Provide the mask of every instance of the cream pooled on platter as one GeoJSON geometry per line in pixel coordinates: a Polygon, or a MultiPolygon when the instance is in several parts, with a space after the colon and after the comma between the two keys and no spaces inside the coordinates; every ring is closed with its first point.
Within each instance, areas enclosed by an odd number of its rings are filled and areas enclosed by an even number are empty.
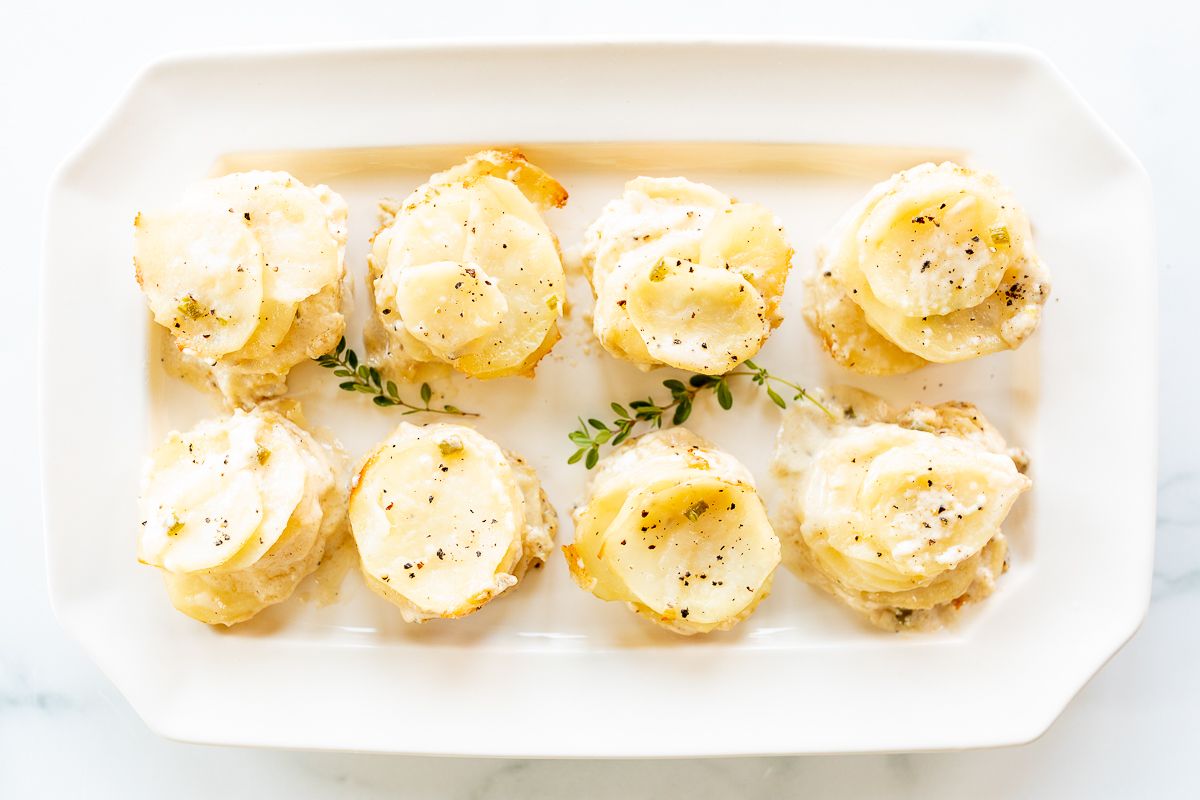
{"type": "Polygon", "coordinates": [[[371,360],[387,372],[412,379],[422,364],[446,364],[471,377],[488,378],[529,374],[559,338],[558,323],[566,296],[565,277],[557,242],[538,211],[565,205],[568,193],[548,175],[515,152],[483,151],[445,172],[434,175],[399,205],[384,206],[384,224],[372,239],[369,264],[374,311],[364,334],[371,360]]]}
{"type": "MultiPolygon", "coordinates": [[[[300,581],[317,567],[329,543],[343,534],[346,505],[334,470],[341,453],[320,443],[281,410],[259,407],[249,412],[239,409],[229,416],[205,421],[186,432],[172,432],[151,455],[146,466],[139,500],[140,526],[138,560],[162,571],[172,603],[182,612],[205,623],[233,625],[290,596],[300,581]]],[[[286,409],[286,413],[298,418],[297,410],[286,409]]]]}
{"type": "Polygon", "coordinates": [[[916,404],[897,415],[875,396],[846,389],[824,400],[835,417],[802,405],[789,408],[780,431],[774,469],[788,493],[778,526],[784,545],[784,562],[801,577],[834,595],[878,626],[890,630],[938,628],[950,621],[965,603],[981,600],[992,592],[995,580],[1005,571],[1007,546],[1000,528],[1017,498],[1033,484],[1022,472],[1028,462],[1022,452],[1008,449],[1002,437],[972,404],[950,402],[933,407],[916,404]]]}
{"type": "Polygon", "coordinates": [[[541,566],[552,546],[558,520],[531,467],[470,427],[451,424],[414,425],[403,423],[368,455],[353,482],[349,502],[350,525],[358,547],[362,572],[370,588],[397,606],[408,623],[470,615],[519,582],[529,568],[541,566]]]}
{"type": "Polygon", "coordinates": [[[594,295],[593,329],[606,351],[646,369],[663,364],[705,374],[723,374],[755,355],[781,320],[778,308],[793,255],[775,215],[761,205],[734,201],[712,187],[683,179],[639,177],[628,182],[621,197],[609,203],[585,234],[581,255],[594,295]]]}
{"type": "Polygon", "coordinates": [[[348,212],[344,200],[325,186],[309,187],[285,172],[252,171],[206,180],[189,190],[172,209],[139,213],[135,221],[135,273],[156,321],[172,334],[185,375],[218,389],[231,405],[244,407],[286,391],[286,376],[294,365],[330,351],[343,334],[342,291],[348,212]]]}
{"type": "Polygon", "coordinates": [[[866,374],[895,374],[911,371],[930,362],[956,362],[1018,346],[1036,330],[1050,290],[1048,271],[1035,251],[1029,220],[1008,190],[992,175],[947,162],[939,165],[928,163],[908,169],[879,184],[841,219],[818,255],[817,271],[805,281],[804,315],[837,363],[866,374]]]}
{"type": "Polygon", "coordinates": [[[629,440],[599,462],[583,505],[574,511],[575,542],[563,548],[572,576],[581,587],[601,599],[626,603],[635,613],[678,634],[689,635],[729,629],[752,613],[769,592],[773,573],[780,560],[780,546],[748,470],[735,459],[686,429],[678,427],[629,440]]]}

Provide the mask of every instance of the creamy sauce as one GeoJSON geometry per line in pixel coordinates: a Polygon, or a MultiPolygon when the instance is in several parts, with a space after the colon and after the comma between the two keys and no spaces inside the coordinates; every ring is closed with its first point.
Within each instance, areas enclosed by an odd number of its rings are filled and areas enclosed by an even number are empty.
{"type": "Polygon", "coordinates": [[[301,586],[297,593],[302,600],[315,603],[322,608],[339,600],[342,585],[348,572],[358,564],[358,552],[353,539],[344,526],[336,536],[336,540],[329,543],[317,568],[301,586]]]}

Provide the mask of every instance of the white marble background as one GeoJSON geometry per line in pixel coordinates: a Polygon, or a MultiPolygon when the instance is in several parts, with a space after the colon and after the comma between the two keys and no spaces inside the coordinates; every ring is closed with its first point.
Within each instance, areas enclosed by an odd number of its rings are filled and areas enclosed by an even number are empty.
{"type": "Polygon", "coordinates": [[[1196,257],[1200,56],[1196,6],[1160,0],[1116,4],[1038,1],[800,3],[615,0],[597,4],[509,2],[465,6],[446,0],[377,3],[211,0],[183,5],[141,0],[76,3],[13,2],[0,7],[0,232],[4,335],[0,336],[0,410],[6,423],[0,468],[0,798],[191,797],[613,798],[946,797],[1200,797],[1197,748],[1200,743],[1200,540],[1200,432],[1195,413],[1198,365],[1195,299],[1200,296],[1200,265],[1196,257]],[[556,33],[592,34],[721,33],[1015,41],[1044,50],[1142,160],[1152,176],[1158,208],[1162,354],[1158,550],[1152,607],[1141,632],[1076,699],[1047,735],[1031,745],[1006,750],[943,754],[652,762],[542,762],[432,759],[209,748],[167,742],[150,733],[76,645],[62,634],[50,611],[45,585],[36,464],[34,310],[44,200],[51,169],[96,124],[145,61],[169,51],[213,46],[556,33]]]}

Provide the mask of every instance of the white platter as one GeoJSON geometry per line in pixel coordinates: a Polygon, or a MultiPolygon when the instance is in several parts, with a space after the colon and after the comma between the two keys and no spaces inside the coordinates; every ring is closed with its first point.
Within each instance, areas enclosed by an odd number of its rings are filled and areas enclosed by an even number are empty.
{"type": "MultiPolygon", "coordinates": [[[[678,756],[931,749],[1013,744],[1036,738],[1139,625],[1149,598],[1154,520],[1156,288],[1149,186],[1140,166],[1042,57],[1024,50],[990,47],[740,42],[640,42],[354,48],[184,57],[157,63],[143,74],[111,117],[60,172],[51,192],[41,312],[44,497],[51,592],[58,615],[151,727],[169,737],[202,742],[413,753],[509,756],[678,756]],[[409,627],[352,572],[330,606],[296,597],[230,632],[213,631],[173,611],[154,571],[135,563],[135,502],[142,456],[167,431],[216,412],[216,402],[165,374],[156,360],[161,336],[150,324],[129,263],[134,211],[169,201],[200,176],[231,168],[289,168],[307,182],[326,181],[351,202],[350,264],[361,299],[366,247],[380,197],[401,195],[480,145],[516,145],[568,187],[572,201],[547,219],[569,251],[598,209],[635,174],[683,174],[775,209],[797,251],[794,276],[812,269],[812,247],[845,208],[874,182],[922,160],[953,157],[996,171],[1024,201],[1055,282],[1043,327],[1022,350],[888,380],[856,377],[831,365],[797,313],[799,280],[790,282],[786,320],[757,360],[809,386],[849,382],[900,402],[964,399],[978,403],[1012,442],[1032,453],[1035,486],[1007,523],[1013,565],[993,597],[942,634],[894,635],[877,632],[782,570],[760,611],[732,632],[683,641],[576,589],[559,557],[508,596],[466,620],[409,627]]],[[[533,461],[566,525],[587,475],[565,464],[574,420],[654,390],[670,373],[641,374],[590,346],[579,285],[566,336],[535,378],[439,385],[460,406],[485,412],[480,429],[533,461]]],[[[332,428],[355,455],[383,436],[401,417],[335,388],[332,375],[303,364],[291,384],[313,422],[332,428]]],[[[772,505],[778,495],[766,469],[778,414],[746,388],[732,414],[702,403],[689,423],[748,463],[772,505]]],[[[361,301],[348,328],[358,348],[361,301]]]]}

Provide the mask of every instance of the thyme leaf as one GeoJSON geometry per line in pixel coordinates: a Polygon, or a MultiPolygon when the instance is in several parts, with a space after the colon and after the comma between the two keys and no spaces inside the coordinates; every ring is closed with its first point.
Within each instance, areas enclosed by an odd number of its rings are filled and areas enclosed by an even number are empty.
{"type": "Polygon", "coordinates": [[[793,402],[808,401],[832,418],[832,412],[796,383],[773,374],[767,369],[747,359],[740,368],[720,376],[694,374],[688,380],[670,379],[663,381],[663,385],[670,393],[670,401],[661,401],[651,397],[634,400],[624,404],[613,402],[610,406],[615,418],[608,422],[593,418],[579,420],[579,427],[567,435],[576,449],[567,459],[568,465],[582,461],[589,470],[599,461],[601,446],[618,446],[633,435],[638,426],[663,428],[665,418],[673,425],[680,425],[690,417],[696,396],[704,392],[712,392],[723,410],[730,410],[735,402],[730,380],[734,378],[747,378],[764,389],[771,402],[780,408],[787,408],[787,401],[776,386],[786,389],[793,402]]]}
{"type": "Polygon", "coordinates": [[[400,407],[405,409],[404,414],[425,413],[473,417],[479,415],[448,404],[437,407],[431,405],[433,391],[428,383],[422,383],[419,392],[422,405],[418,405],[402,398],[396,383],[383,377],[377,368],[359,362],[357,354],[347,346],[344,336],[333,352],[314,359],[321,367],[332,370],[334,375],[343,379],[339,384],[340,390],[370,395],[373,403],[380,407],[400,407]]]}

